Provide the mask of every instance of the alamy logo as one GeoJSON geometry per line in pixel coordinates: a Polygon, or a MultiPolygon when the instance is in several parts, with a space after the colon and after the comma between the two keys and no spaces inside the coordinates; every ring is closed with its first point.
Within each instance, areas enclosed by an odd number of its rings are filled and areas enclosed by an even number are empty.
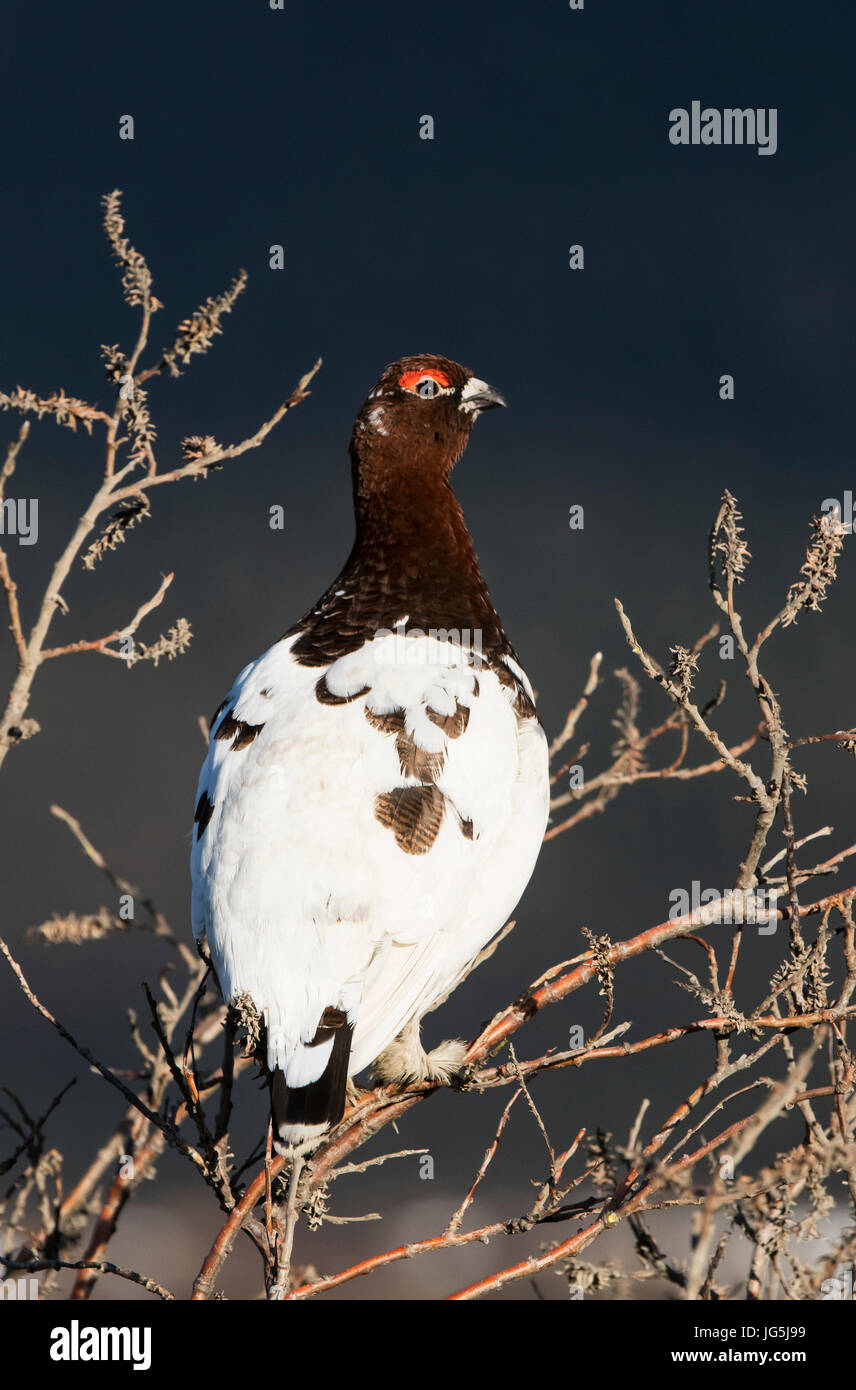
{"type": "Polygon", "coordinates": [[[479,669],[483,664],[482,629],[444,629],[432,628],[426,631],[417,627],[407,628],[404,622],[398,622],[394,629],[379,629],[374,635],[378,643],[376,658],[379,665],[398,665],[411,666],[434,665],[449,665],[450,659],[449,646],[454,647],[472,657],[472,665],[479,669]]]}
{"type": "Polygon", "coordinates": [[[856,505],[852,488],[844,491],[843,503],[835,498],[828,498],[823,501],[821,507],[823,529],[828,533],[843,535],[853,534],[856,517],[856,505]]]}
{"type": "Polygon", "coordinates": [[[852,1264],[844,1267],[836,1277],[824,1279],[821,1286],[820,1298],[824,1301],[852,1301],[854,1296],[854,1268],[852,1264]]]}
{"type": "Polygon", "coordinates": [[[50,1358],[55,1361],[132,1361],[134,1370],[148,1370],[151,1366],[151,1328],[80,1326],[79,1320],[73,1319],[69,1327],[55,1327],[51,1333],[50,1358]]]}
{"type": "Polygon", "coordinates": [[[32,545],[38,541],[38,499],[14,498],[5,498],[0,505],[0,535],[17,536],[20,545],[32,545]]]}
{"type": "Polygon", "coordinates": [[[774,155],[777,149],[777,108],[702,108],[700,101],[693,100],[690,108],[673,108],[669,114],[669,140],[674,145],[754,145],[758,155],[774,155]]]}
{"type": "Polygon", "coordinates": [[[39,1280],[35,1277],[19,1277],[0,1280],[0,1300],[6,1301],[29,1300],[37,1301],[39,1297],[39,1280]]]}
{"type": "Polygon", "coordinates": [[[759,935],[771,935],[776,931],[778,916],[777,901],[780,890],[776,887],[757,887],[744,890],[738,889],[722,891],[714,888],[702,889],[700,881],[694,880],[690,890],[675,888],[668,894],[671,905],[669,920],[674,921],[688,916],[692,925],[744,925],[757,923],[759,935]]]}

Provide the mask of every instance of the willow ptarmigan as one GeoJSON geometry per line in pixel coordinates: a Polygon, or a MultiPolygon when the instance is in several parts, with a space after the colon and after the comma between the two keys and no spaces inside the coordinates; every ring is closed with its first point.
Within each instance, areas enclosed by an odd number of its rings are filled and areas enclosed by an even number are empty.
{"type": "Polygon", "coordinates": [[[426,1078],[447,1082],[460,1066],[465,1045],[449,1041],[427,1055],[419,1042],[419,1020],[452,990],[511,913],[533,871],[548,813],[547,749],[530,685],[494,611],[450,477],[479,413],[506,404],[497,392],[452,360],[423,353],[389,365],[357,416],[351,447],[356,536],[349,559],[313,609],[239,676],[212,720],[210,746],[198,785],[192,857],[194,935],[205,939],[226,1001],[248,995],[264,1019],[276,1146],[280,1152],[306,1151],[343,1115],[348,1078],[372,1063],[383,1081],[426,1078]]]}

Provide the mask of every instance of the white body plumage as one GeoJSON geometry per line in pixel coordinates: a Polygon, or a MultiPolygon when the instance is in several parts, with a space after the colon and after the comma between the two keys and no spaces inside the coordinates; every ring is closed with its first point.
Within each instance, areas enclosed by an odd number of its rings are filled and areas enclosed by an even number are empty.
{"type": "MultiPolygon", "coordinates": [[[[547,818],[549,798],[546,739],[537,717],[522,717],[514,702],[521,689],[532,699],[526,676],[508,657],[500,677],[460,645],[430,636],[379,635],[324,668],[297,663],[291,653],[295,638],[285,638],[242,671],[215,719],[197,794],[204,813],[194,831],[192,919],[195,937],[205,936],[224,995],[230,1003],[247,993],[266,1020],[269,1067],[280,1067],[290,1089],[316,1081],[328,1064],[334,1040],[314,1041],[322,1013],[331,1006],[345,1012],[354,1029],[348,1069],[353,1076],[373,1061],[405,1027],[446,995],[513,910],[534,868],[547,818]],[[434,799],[428,848],[403,849],[395,825],[378,813],[378,801],[411,787],[434,799]]],[[[297,1128],[285,1141],[309,1137],[297,1128]]]]}

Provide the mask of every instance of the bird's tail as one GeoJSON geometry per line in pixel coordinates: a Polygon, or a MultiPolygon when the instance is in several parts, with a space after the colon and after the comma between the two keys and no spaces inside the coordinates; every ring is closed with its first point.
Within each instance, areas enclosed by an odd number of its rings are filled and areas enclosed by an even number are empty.
{"type": "Polygon", "coordinates": [[[279,1153],[292,1153],[312,1147],[332,1125],[338,1123],[344,1112],[353,1026],[343,1009],[325,1008],[314,1039],[301,1047],[302,1056],[285,1070],[277,1064],[271,1070],[271,1101],[275,1147],[279,1153]],[[313,1077],[312,1054],[314,1049],[320,1049],[319,1062],[326,1056],[326,1063],[318,1074],[313,1077]]]}

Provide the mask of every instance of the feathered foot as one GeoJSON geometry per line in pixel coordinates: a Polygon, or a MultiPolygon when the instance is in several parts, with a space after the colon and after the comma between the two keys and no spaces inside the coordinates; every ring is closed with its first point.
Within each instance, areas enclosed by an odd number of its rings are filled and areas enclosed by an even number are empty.
{"type": "Polygon", "coordinates": [[[349,1076],[347,1080],[345,1094],[346,1108],[352,1107],[358,1104],[368,1092],[367,1088],[360,1086],[349,1076]]]}
{"type": "Polygon", "coordinates": [[[415,1020],[406,1026],[398,1036],[377,1058],[373,1067],[374,1074],[383,1084],[430,1081],[442,1085],[452,1085],[463,1073],[467,1044],[461,1039],[447,1039],[429,1053],[421,1047],[419,1021],[415,1020]]]}

